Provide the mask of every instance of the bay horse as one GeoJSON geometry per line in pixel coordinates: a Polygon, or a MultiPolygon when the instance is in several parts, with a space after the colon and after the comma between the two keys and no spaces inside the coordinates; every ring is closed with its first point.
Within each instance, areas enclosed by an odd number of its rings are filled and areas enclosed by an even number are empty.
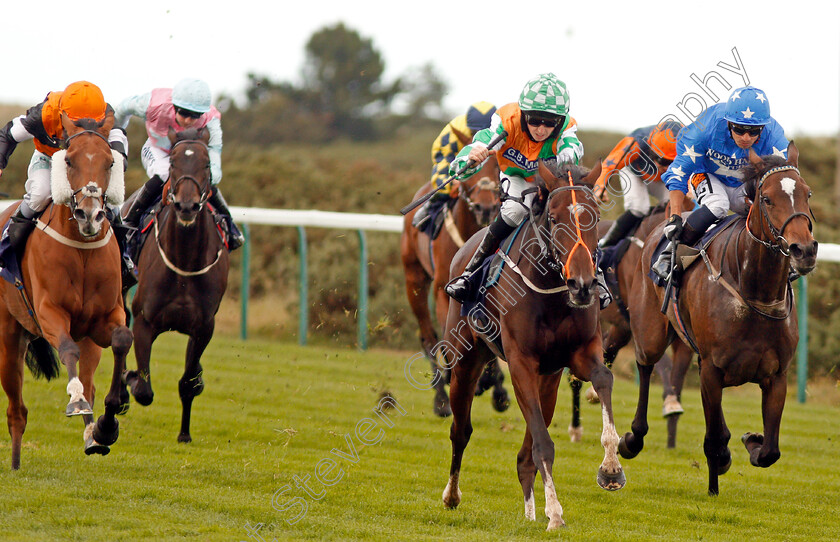
{"type": "Polygon", "coordinates": [[[642,450],[647,429],[647,399],[651,368],[672,341],[679,337],[699,351],[701,392],[706,425],[704,448],[709,474],[708,494],[719,494],[718,476],[728,471],[732,461],[728,445],[731,435],[725,422],[721,404],[723,388],[750,383],[758,384],[762,393],[763,434],[749,432],[741,436],[753,466],[768,468],[780,458],[779,433],[787,386],[787,371],[799,339],[797,312],[788,275],[791,268],[802,276],[815,269],[818,244],[812,235],[812,217],[809,201],[812,192],[798,171],[798,149],[790,142],[787,160],[776,156],[760,157],[750,149],[748,167],[743,170],[748,197],[751,202],[748,217],[740,218],[714,238],[701,254],[702,260],[684,270],[678,295],[669,297],[665,316],[660,312],[665,300],[663,288],[654,285],[648,274],[652,255],[663,230],[663,225],[657,226],[648,237],[636,273],[629,309],[640,383],[637,410],[629,432],[620,440],[621,457],[632,458],[642,450]]]}
{"type": "Polygon", "coordinates": [[[124,379],[136,401],[145,407],[151,404],[154,396],[151,384],[150,360],[153,341],[163,332],[175,331],[189,336],[185,361],[185,370],[179,382],[179,393],[182,405],[181,425],[178,442],[191,443],[190,426],[192,400],[203,391],[204,383],[200,358],[213,335],[216,315],[227,285],[229,262],[228,252],[219,233],[213,212],[206,203],[211,189],[209,148],[209,130],[187,129],[176,134],[170,129],[170,174],[160,211],[154,214],[152,230],[142,247],[137,263],[138,283],[131,307],[137,368],[126,373],[124,379]]]}
{"type": "MultiPolygon", "coordinates": [[[[643,219],[633,234],[629,236],[626,250],[614,269],[618,290],[613,292],[614,302],[601,311],[604,347],[604,360],[607,367],[611,368],[620,350],[630,343],[632,336],[626,302],[633,287],[636,265],[640,259],[646,236],[656,225],[665,220],[667,204],[667,199],[651,209],[643,219]]],[[[655,369],[663,382],[663,404],[662,415],[666,418],[667,432],[667,448],[675,448],[678,423],[683,410],[681,403],[681,393],[685,382],[685,378],[693,357],[693,350],[681,340],[675,340],[671,345],[671,357],[666,351],[660,361],[655,364],[655,369]]],[[[569,431],[572,441],[579,441],[581,437],[580,416],[580,381],[573,380],[571,384],[573,393],[572,422],[569,431]]],[[[600,238],[610,229],[611,221],[602,221],[598,224],[600,238]]],[[[591,386],[586,392],[585,397],[591,403],[598,403],[598,397],[591,386]]]]}
{"type": "MultiPolygon", "coordinates": [[[[450,299],[443,289],[449,280],[449,266],[455,254],[465,241],[491,222],[500,209],[499,184],[499,168],[495,156],[491,156],[479,171],[459,186],[457,201],[452,208],[444,207],[445,218],[444,227],[434,241],[411,224],[416,210],[405,215],[401,243],[401,258],[404,270],[408,300],[419,326],[421,347],[431,366],[433,376],[431,384],[435,391],[433,408],[436,415],[446,418],[451,412],[446,386],[450,378],[449,368],[441,367],[431,351],[439,339],[429,309],[429,288],[431,284],[435,305],[436,319],[440,326],[445,321],[450,299]]],[[[488,364],[475,393],[479,394],[493,386],[492,406],[500,413],[509,407],[508,393],[503,384],[504,376],[497,363],[495,359],[488,364]]],[[[414,196],[415,200],[430,192],[433,188],[427,183],[414,196]]]]}
{"type": "MultiPolygon", "coordinates": [[[[486,299],[463,317],[461,303],[450,301],[443,340],[437,348],[452,368],[450,395],[453,417],[450,435],[452,450],[449,479],[442,496],[445,506],[455,509],[461,501],[460,481],[462,457],[472,432],[470,416],[475,385],[485,364],[496,355],[507,359],[516,398],[527,425],[523,443],[517,457],[518,476],[523,492],[526,518],[535,520],[534,484],[537,470],[543,479],[549,530],[565,525],[553,478],[554,446],[548,431],[554,413],[558,389],[563,369],[568,367],[575,377],[592,383],[601,398],[603,429],[601,441],[606,453],[597,475],[597,483],[603,488],[616,491],[625,485],[625,477],[617,456],[618,436],[614,424],[611,400],[613,376],[604,363],[593,253],[597,242],[597,223],[600,213],[591,188],[600,173],[600,163],[590,173],[578,166],[562,165],[554,172],[541,160],[538,171],[547,192],[544,209],[523,226],[505,254],[505,264],[498,281],[488,288],[486,299]]],[[[460,275],[480,240],[480,235],[474,237],[454,256],[450,276],[460,275]]]]}
{"type": "MultiPolygon", "coordinates": [[[[63,114],[61,120],[65,135],[65,148],[52,156],[52,201],[38,220],[36,228],[28,238],[20,264],[22,284],[15,285],[0,279],[0,378],[9,400],[7,419],[12,442],[12,469],[19,469],[22,438],[27,422],[27,411],[22,396],[24,358],[29,344],[34,345],[42,368],[49,367],[54,347],[68,374],[67,394],[71,396],[65,412],[67,416],[81,415],[84,425],[85,454],[107,454],[118,437],[118,422],[115,416],[122,411],[119,382],[132,341],[132,332],[126,327],[121,290],[121,254],[105,211],[106,204],[121,205],[124,195],[123,156],[110,148],[107,136],[115,123],[111,109],[100,123],[92,119],[71,120],[63,114]],[[94,424],[92,407],[95,397],[94,374],[100,361],[102,348],[112,347],[114,364],[110,388],[105,400],[105,412],[94,424]]],[[[0,220],[6,221],[18,206],[14,205],[0,215],[0,220]]],[[[50,377],[58,374],[58,366],[44,371],[50,377]]]]}

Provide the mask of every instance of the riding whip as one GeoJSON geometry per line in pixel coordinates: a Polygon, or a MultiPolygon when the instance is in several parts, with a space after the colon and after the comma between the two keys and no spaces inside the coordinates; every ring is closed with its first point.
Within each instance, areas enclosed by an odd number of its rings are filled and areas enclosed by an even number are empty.
{"type": "MultiPolygon", "coordinates": [[[[400,210],[401,215],[405,215],[424,203],[432,197],[436,193],[448,185],[466,170],[474,165],[474,161],[470,161],[461,168],[456,174],[451,176],[443,183],[435,189],[414,201],[400,210]]],[[[491,140],[487,147],[491,148],[508,135],[506,131],[503,131],[491,140]]]]}

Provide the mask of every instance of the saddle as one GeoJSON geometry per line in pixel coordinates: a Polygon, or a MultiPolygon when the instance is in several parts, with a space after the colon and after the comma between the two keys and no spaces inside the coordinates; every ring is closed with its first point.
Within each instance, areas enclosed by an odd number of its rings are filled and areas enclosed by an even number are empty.
{"type": "MultiPolygon", "coordinates": [[[[743,217],[736,214],[731,214],[723,219],[707,230],[701,239],[693,246],[681,244],[677,245],[676,258],[673,264],[676,277],[680,275],[692,265],[696,262],[699,257],[705,257],[705,251],[713,240],[743,217]]],[[[659,241],[650,261],[648,267],[648,275],[656,285],[662,287],[666,286],[666,282],[655,274],[650,268],[669,244],[668,240],[663,235],[659,241]]]]}
{"type": "MultiPolygon", "coordinates": [[[[143,213],[139,221],[137,230],[128,237],[126,244],[126,252],[133,262],[137,262],[141,251],[149,234],[153,228],[153,224],[156,216],[160,213],[164,206],[164,198],[168,194],[165,188],[161,197],[156,199],[154,203],[147,209],[143,213]]],[[[228,240],[231,235],[227,228],[226,222],[221,214],[208,202],[206,204],[211,211],[216,225],[216,230],[226,247],[228,246],[228,240]]],[[[136,267],[133,273],[137,273],[136,267]]]]}
{"type": "Polygon", "coordinates": [[[429,217],[419,231],[427,235],[431,240],[435,240],[439,235],[443,227],[448,210],[449,212],[458,200],[456,199],[451,199],[438,206],[432,205],[429,209],[429,217]]]}

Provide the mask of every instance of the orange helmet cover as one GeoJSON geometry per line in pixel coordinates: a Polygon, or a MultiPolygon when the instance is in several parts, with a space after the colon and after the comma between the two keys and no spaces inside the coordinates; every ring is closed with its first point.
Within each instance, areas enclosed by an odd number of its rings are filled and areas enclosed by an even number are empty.
{"type": "Polygon", "coordinates": [[[107,106],[101,91],[96,85],[86,81],[80,81],[69,84],[62,94],[59,103],[59,108],[61,112],[67,115],[70,119],[75,121],[84,118],[89,118],[99,121],[105,118],[107,106]]]}

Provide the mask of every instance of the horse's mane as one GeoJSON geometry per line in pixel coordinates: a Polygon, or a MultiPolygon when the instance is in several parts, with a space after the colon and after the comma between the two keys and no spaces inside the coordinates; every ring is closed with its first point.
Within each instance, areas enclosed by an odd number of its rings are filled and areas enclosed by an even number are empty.
{"type": "Polygon", "coordinates": [[[562,162],[547,166],[553,172],[558,179],[567,180],[570,171],[575,184],[593,188],[593,185],[582,181],[584,177],[589,174],[591,170],[583,166],[567,162],[562,162]]]}
{"type": "Polygon", "coordinates": [[[189,128],[176,133],[176,141],[189,140],[199,140],[201,133],[201,129],[195,128],[189,128]]]}
{"type": "Polygon", "coordinates": [[[787,164],[785,159],[777,155],[767,155],[760,157],[764,164],[764,166],[761,171],[757,170],[752,164],[748,164],[742,171],[744,175],[745,193],[753,201],[755,197],[756,185],[762,174],[766,171],[774,167],[783,166],[787,164]]]}

